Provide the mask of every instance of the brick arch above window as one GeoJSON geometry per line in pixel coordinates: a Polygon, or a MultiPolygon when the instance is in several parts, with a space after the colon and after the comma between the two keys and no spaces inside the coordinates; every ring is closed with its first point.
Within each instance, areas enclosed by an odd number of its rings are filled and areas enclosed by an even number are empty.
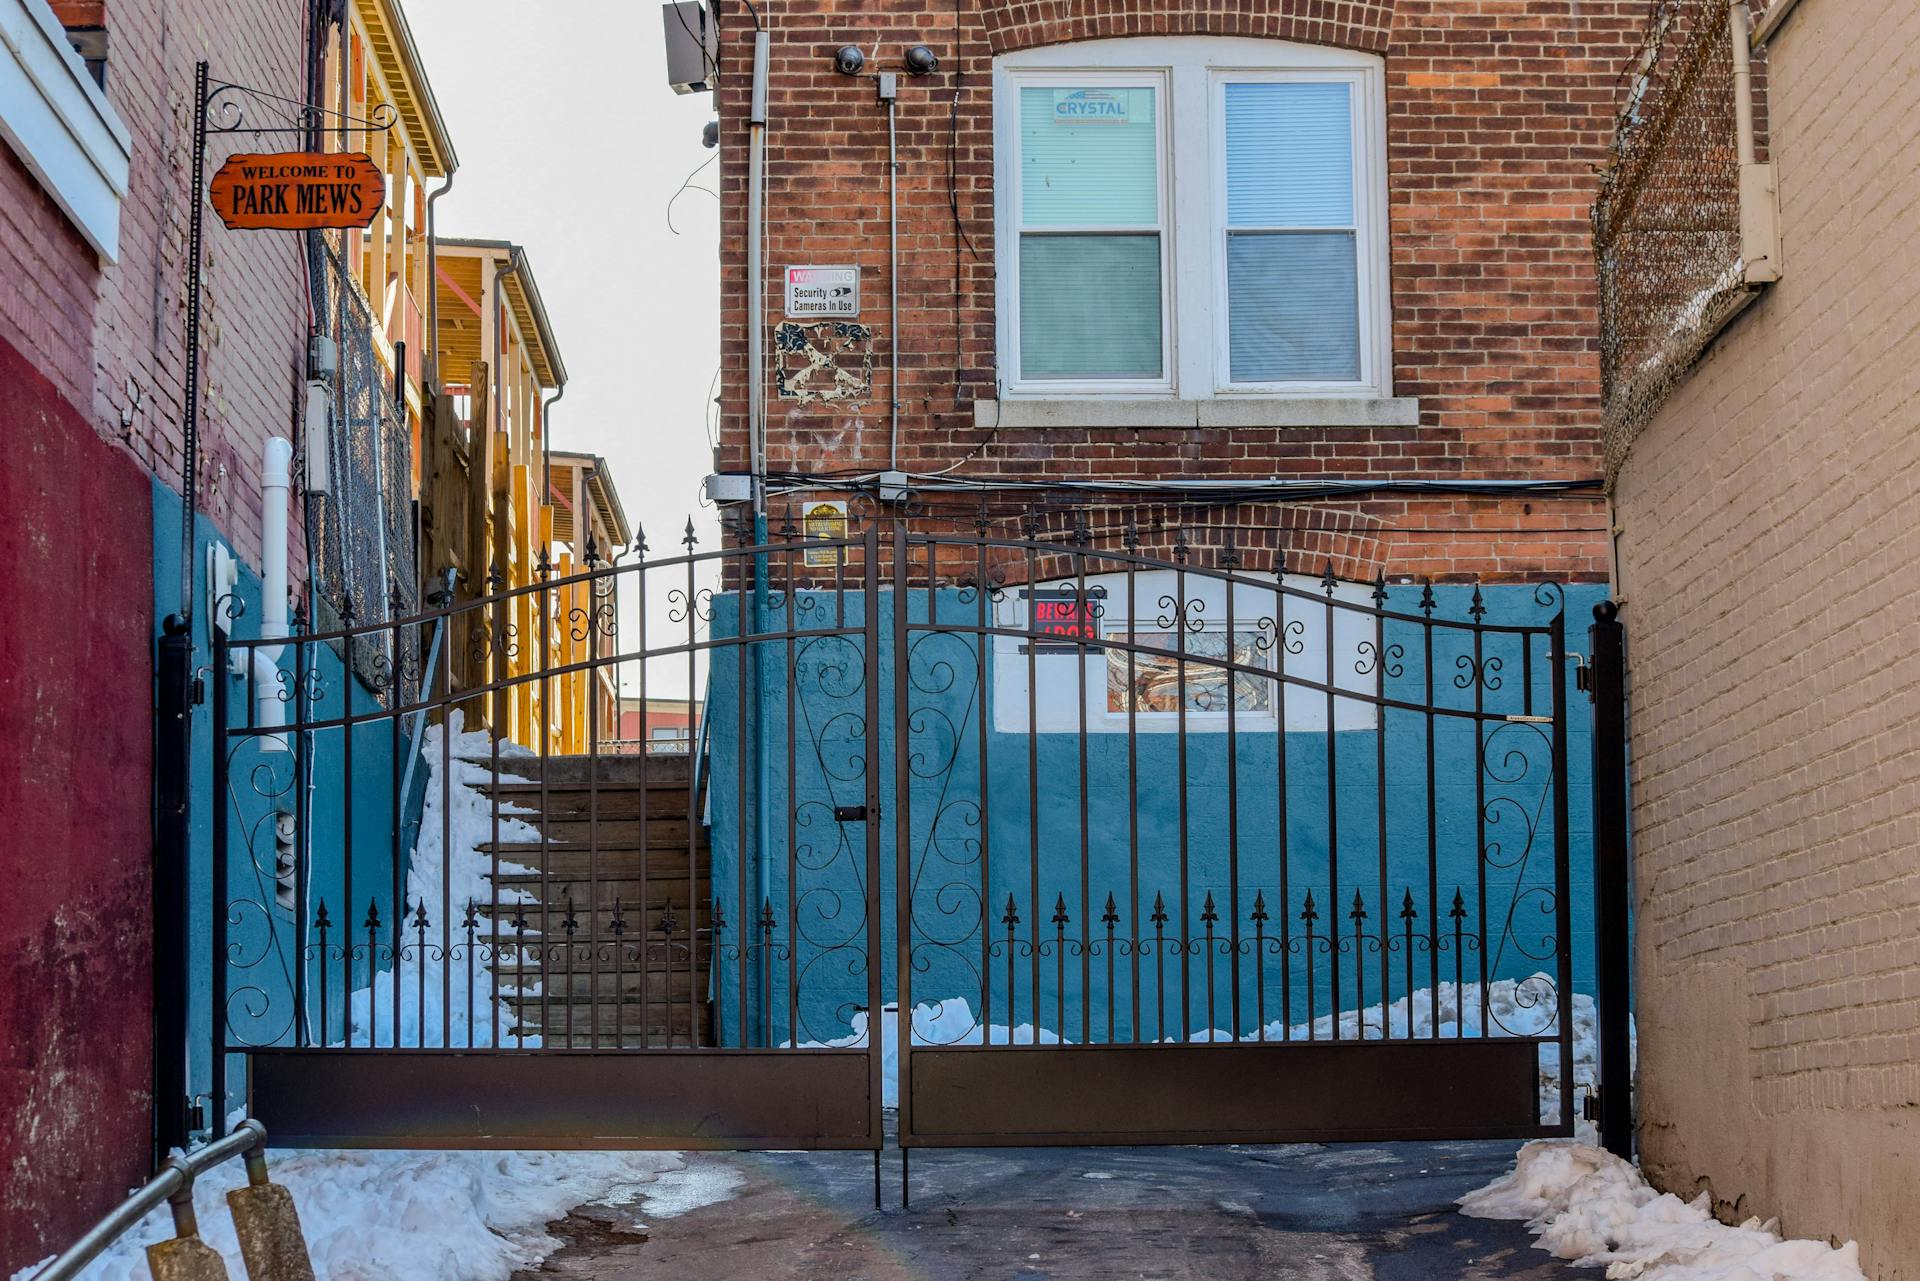
{"type": "Polygon", "coordinates": [[[1084,40],[1138,36],[1203,35],[1257,37],[1350,48],[1379,54],[1386,50],[1396,0],[1228,0],[1013,0],[1003,3],[986,0],[980,7],[989,46],[994,55],[1045,45],[1084,40]]]}

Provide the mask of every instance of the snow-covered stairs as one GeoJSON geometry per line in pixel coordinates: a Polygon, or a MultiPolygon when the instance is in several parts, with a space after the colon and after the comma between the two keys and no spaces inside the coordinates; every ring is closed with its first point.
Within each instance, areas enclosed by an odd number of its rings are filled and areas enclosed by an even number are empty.
{"type": "MultiPolygon", "coordinates": [[[[711,1043],[708,974],[712,936],[710,858],[705,829],[689,811],[688,756],[657,755],[641,757],[502,757],[499,775],[482,786],[502,816],[531,825],[540,835],[480,845],[481,855],[498,858],[497,901],[478,904],[481,931],[497,921],[496,987],[504,1004],[518,1015],[520,1032],[550,1047],[638,1048],[711,1043]]],[[[503,1033],[502,1044],[515,1045],[513,1033],[503,1033]]]]}

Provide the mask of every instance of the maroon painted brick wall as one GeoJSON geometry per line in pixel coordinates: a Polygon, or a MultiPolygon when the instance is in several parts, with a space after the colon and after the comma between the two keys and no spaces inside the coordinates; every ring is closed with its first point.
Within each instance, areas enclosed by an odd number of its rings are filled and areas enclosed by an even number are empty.
{"type": "MultiPolygon", "coordinates": [[[[928,42],[943,58],[937,76],[902,83],[900,110],[902,468],[926,473],[966,462],[955,474],[990,482],[1110,478],[1361,477],[1588,479],[1600,476],[1597,327],[1587,211],[1612,127],[1620,79],[1646,16],[1641,0],[1129,0],[1116,4],[1055,0],[949,5],[916,0],[872,0],[858,5],[768,0],[758,7],[772,38],[766,253],[771,272],[794,262],[859,262],[876,335],[874,392],[863,405],[796,404],[769,394],[769,467],[781,471],[879,470],[888,462],[886,120],[871,81],[834,74],[831,50],[855,42],[886,70],[910,44],[928,42]],[[972,401],[995,394],[993,170],[990,74],[995,53],[1065,40],[1158,33],[1249,35],[1333,44],[1382,54],[1386,67],[1395,393],[1422,399],[1417,428],[991,431],[973,426],[972,401]],[[947,179],[950,137],[956,206],[974,252],[957,247],[947,179]]],[[[1110,509],[1094,524],[1116,534],[1122,518],[1240,525],[1243,546],[1264,544],[1355,577],[1386,574],[1602,579],[1608,570],[1605,502],[1591,492],[1529,499],[1425,496],[1251,507],[1202,515],[1190,509],[1110,509]]],[[[725,7],[721,54],[723,379],[719,467],[747,470],[745,158],[753,25],[739,6],[725,7]]],[[[779,321],[779,289],[769,288],[765,324],[779,321]]]]}
{"type": "Polygon", "coordinates": [[[151,991],[150,768],[152,721],[148,708],[151,482],[130,458],[101,441],[58,389],[10,341],[0,340],[0,420],[7,442],[0,482],[0,599],[7,607],[0,633],[0,864],[8,904],[0,919],[0,1274],[8,1274],[64,1246],[147,1173],[150,1141],[151,991]]]}
{"type": "MultiPolygon", "coordinates": [[[[177,490],[183,466],[184,332],[194,60],[209,58],[215,77],[297,97],[303,83],[306,4],[301,0],[98,0],[56,6],[63,21],[109,28],[107,95],[132,135],[130,190],[122,206],[119,262],[101,263],[10,148],[0,145],[0,594],[0,880],[9,891],[0,931],[0,1276],[64,1246],[146,1174],[151,1135],[151,653],[154,555],[175,555],[171,535],[155,548],[151,509],[154,478],[177,490]]],[[[229,233],[210,217],[205,252],[200,504],[246,558],[258,559],[258,465],[266,435],[292,433],[303,390],[307,306],[303,240],[294,233],[229,233]]],[[[210,168],[227,152],[246,137],[213,147],[210,168]]]]}

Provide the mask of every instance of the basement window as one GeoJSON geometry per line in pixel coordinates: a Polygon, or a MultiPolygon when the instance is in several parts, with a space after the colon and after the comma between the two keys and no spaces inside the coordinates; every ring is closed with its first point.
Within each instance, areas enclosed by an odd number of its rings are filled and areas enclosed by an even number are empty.
{"type": "Polygon", "coordinates": [[[1092,41],[1005,54],[995,68],[996,175],[1000,245],[998,316],[1001,393],[1010,398],[1100,397],[1193,401],[1219,397],[1385,397],[1390,386],[1383,71],[1378,57],[1344,50],[1239,38],[1169,37],[1092,41]]]}

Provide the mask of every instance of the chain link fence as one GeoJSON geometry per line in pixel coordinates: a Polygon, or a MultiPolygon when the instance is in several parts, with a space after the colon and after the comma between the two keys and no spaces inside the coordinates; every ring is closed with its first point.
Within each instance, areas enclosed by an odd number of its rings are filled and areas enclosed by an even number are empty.
{"type": "MultiPolygon", "coordinates": [[[[326,630],[349,618],[364,624],[415,613],[418,596],[412,488],[412,443],[405,407],[397,400],[392,378],[376,347],[375,318],[337,250],[321,236],[309,237],[315,315],[318,328],[338,341],[338,369],[333,382],[326,451],[329,473],[324,493],[310,493],[308,510],[313,529],[313,577],[322,616],[315,623],[326,630]]],[[[391,682],[397,658],[375,636],[357,638],[351,660],[356,673],[378,689],[391,682]]]]}
{"type": "Polygon", "coordinates": [[[1611,484],[1634,440],[1709,342],[1752,296],[1742,256],[1741,168],[1733,44],[1734,21],[1728,0],[1655,0],[1639,55],[1629,69],[1622,110],[1592,217],[1599,283],[1606,471],[1611,484]]]}

